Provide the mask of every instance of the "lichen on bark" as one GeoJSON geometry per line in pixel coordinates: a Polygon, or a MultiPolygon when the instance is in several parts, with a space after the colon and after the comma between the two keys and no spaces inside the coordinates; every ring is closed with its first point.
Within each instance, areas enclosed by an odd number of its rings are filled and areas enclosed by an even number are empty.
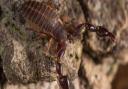
{"type": "MultiPolygon", "coordinates": [[[[51,55],[46,55],[44,52],[46,46],[49,41],[47,38],[37,39],[35,41],[37,34],[31,31],[29,31],[25,29],[26,25],[23,25],[19,23],[17,19],[20,19],[14,17],[16,16],[13,10],[14,9],[13,5],[17,3],[19,1],[13,0],[9,1],[11,2],[5,2],[8,0],[2,0],[1,2],[1,6],[3,11],[3,15],[4,15],[1,22],[1,26],[0,30],[2,34],[1,35],[0,44],[1,44],[5,47],[3,47],[0,45],[4,50],[2,50],[1,54],[3,62],[3,66],[4,72],[7,78],[10,83],[20,83],[24,84],[36,82],[41,81],[55,81],[57,76],[58,76],[56,72],[55,65],[56,58],[51,57],[51,55]]],[[[61,59],[62,69],[63,74],[66,74],[71,81],[75,79],[78,75],[77,74],[81,60],[82,48],[81,39],[76,39],[72,42],[71,42],[67,40],[67,46],[64,57],[62,58],[61,59]]],[[[72,19],[81,19],[80,16],[81,18],[82,11],[79,11],[80,13],[75,12],[73,8],[70,6],[69,8],[69,5],[73,5],[72,6],[76,4],[79,5],[78,2],[76,1],[72,2],[67,0],[62,2],[62,0],[59,1],[53,0],[53,2],[61,3],[58,13],[58,15],[60,11],[60,17],[66,15],[70,14],[70,20],[68,20],[68,23],[71,23],[72,19]],[[71,12],[69,10],[70,8],[71,12]]],[[[55,44],[51,46],[53,47],[56,47],[57,42],[55,40],[55,44]]],[[[81,8],[79,6],[75,9],[81,8]]]]}
{"type": "MultiPolygon", "coordinates": [[[[127,0],[52,0],[55,5],[59,7],[58,9],[58,13],[64,24],[64,27],[66,27],[73,23],[74,25],[80,23],[87,22],[91,23],[95,25],[102,25],[106,27],[111,32],[116,36],[116,43],[113,43],[106,38],[102,38],[98,37],[95,33],[91,33],[86,30],[83,36],[82,42],[81,44],[81,39],[76,39],[72,42],[67,41],[68,44],[66,52],[63,58],[61,59],[63,74],[67,74],[70,81],[70,88],[73,89],[112,89],[111,84],[118,68],[120,69],[118,65],[123,65],[128,63],[128,44],[127,46],[128,40],[128,9],[127,0]],[[65,14],[70,17],[67,19],[65,18],[65,14]],[[78,69],[79,71],[79,77],[78,74],[78,69]],[[81,53],[83,55],[81,58],[81,53]],[[75,23],[72,22],[75,21],[75,23]]],[[[45,89],[47,89],[49,85],[51,89],[59,89],[56,80],[56,76],[57,76],[55,68],[55,63],[56,59],[50,56],[46,56],[43,51],[47,44],[49,40],[47,38],[35,39],[37,36],[34,32],[26,30],[24,25],[19,24],[17,20],[16,22],[13,18],[18,16],[13,13],[14,8],[11,7],[20,0],[8,0],[12,2],[9,2],[6,0],[0,0],[0,5],[2,9],[2,14],[0,18],[1,22],[0,33],[0,55],[3,61],[3,66],[4,72],[7,78],[11,82],[19,83],[15,85],[7,84],[6,89],[15,88],[17,89],[22,88],[30,89],[34,88],[38,89],[42,87],[45,89]],[[25,84],[30,83],[30,84],[25,85],[21,86],[20,84],[25,84]],[[29,82],[34,82],[33,84],[29,82]]],[[[115,82],[116,78],[115,77],[114,85],[120,82],[115,82]]],[[[52,44],[56,45],[57,41],[52,44]]],[[[119,87],[123,85],[121,82],[119,87]]],[[[46,2],[49,0],[42,0],[46,2]]],[[[39,0],[37,1],[43,1],[39,0]]],[[[20,3],[17,4],[20,5],[20,3]]],[[[113,86],[116,87],[116,85],[113,86]]]]}

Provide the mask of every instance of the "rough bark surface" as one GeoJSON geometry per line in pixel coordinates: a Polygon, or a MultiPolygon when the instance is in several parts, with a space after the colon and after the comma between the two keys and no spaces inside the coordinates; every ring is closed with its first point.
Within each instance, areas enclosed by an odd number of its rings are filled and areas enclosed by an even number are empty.
{"type": "MultiPolygon", "coordinates": [[[[77,25],[78,23],[89,22],[96,25],[103,25],[110,30],[109,31],[113,32],[116,37],[116,41],[117,42],[113,43],[106,38],[102,38],[98,37],[95,33],[91,33],[86,31],[80,39],[74,39],[73,42],[67,41],[68,45],[64,57],[60,59],[62,64],[63,70],[63,74],[68,74],[68,78],[70,81],[70,89],[121,89],[128,88],[126,82],[127,80],[123,78],[120,80],[125,83],[119,83],[120,77],[119,79],[118,75],[125,71],[120,71],[121,69],[119,65],[123,65],[128,63],[128,22],[128,0],[52,0],[53,4],[58,7],[58,13],[63,22],[65,27],[73,23],[77,25]],[[65,16],[69,16],[69,18],[65,18],[65,16]],[[119,73],[117,71],[119,67],[119,73]]],[[[2,70],[3,74],[5,75],[6,79],[2,79],[5,81],[7,78],[7,81],[4,87],[6,89],[59,89],[56,77],[57,75],[55,68],[55,63],[56,59],[50,55],[45,55],[44,51],[49,41],[47,38],[36,39],[38,35],[31,31],[25,29],[26,25],[19,23],[19,19],[18,15],[14,12],[19,9],[14,9],[14,4],[20,5],[23,2],[18,2],[21,0],[0,0],[0,60],[2,60],[0,64],[0,71],[2,70]]],[[[36,0],[41,1],[47,2],[49,0],[36,0]]],[[[54,42],[52,47],[56,46],[56,42],[54,42]]],[[[126,76],[125,74],[121,76],[126,76]]],[[[0,83],[2,80],[0,78],[0,83]]]]}
{"type": "MultiPolygon", "coordinates": [[[[42,82],[46,82],[51,85],[49,86],[53,89],[55,85],[57,86],[56,78],[58,76],[56,72],[55,64],[56,58],[51,55],[52,54],[46,55],[48,53],[44,53],[46,47],[49,41],[47,38],[37,39],[36,39],[38,35],[32,31],[28,31],[24,28],[27,26],[19,22],[20,18],[21,18],[18,14],[18,8],[16,5],[20,6],[25,0],[23,2],[19,0],[9,0],[11,1],[6,0],[2,0],[1,3],[1,7],[3,11],[2,16],[3,16],[0,25],[0,37],[1,35],[0,42],[1,52],[2,64],[5,75],[9,83],[18,85],[21,84],[35,83],[42,82]]],[[[82,48],[81,38],[79,39],[74,39],[71,43],[68,39],[67,42],[67,46],[64,57],[62,58],[61,59],[62,68],[62,72],[64,75],[68,75],[68,78],[71,82],[78,77],[78,71],[80,64],[81,60],[82,48]]],[[[60,15],[60,18],[62,18],[66,15],[70,14],[70,19],[68,20],[67,18],[66,24],[68,23],[72,23],[71,21],[76,19],[79,20],[82,14],[79,4],[76,0],[72,4],[72,1],[53,0],[53,4],[60,7],[58,10],[58,14],[60,15]],[[79,6],[75,8],[71,8],[75,6],[73,5],[75,5],[79,6]],[[78,9],[79,13],[74,11],[78,9]]],[[[56,42],[53,43],[51,48],[56,47],[56,42]]],[[[44,0],[44,3],[48,1],[44,0]]],[[[37,0],[40,1],[41,3],[41,0],[37,0]]]]}
{"type": "MultiPolygon", "coordinates": [[[[126,0],[120,1],[122,0],[78,0],[80,1],[84,12],[86,12],[88,9],[88,13],[85,14],[86,19],[90,22],[97,25],[102,25],[106,27],[112,32],[114,33],[116,37],[116,41],[115,43],[111,43],[110,41],[106,39],[102,39],[96,36],[95,33],[85,33],[84,36],[84,43],[83,48],[84,46],[84,51],[83,62],[82,62],[84,70],[86,71],[86,76],[90,85],[91,88],[94,89],[119,89],[118,86],[119,84],[120,89],[124,89],[122,85],[122,87],[120,87],[119,83],[124,81],[128,81],[122,79],[122,75],[121,74],[119,78],[119,73],[116,79],[116,72],[120,66],[118,65],[127,64],[128,62],[128,55],[127,57],[128,51],[128,34],[127,36],[128,30],[128,1],[126,0]],[[123,80],[121,81],[115,81],[118,79],[123,80]],[[113,78],[115,79],[113,82],[113,78]],[[113,84],[115,85],[110,85],[113,84]]],[[[128,87],[125,86],[125,89],[127,89],[128,87]]],[[[126,82],[123,84],[126,85],[126,82]]]]}

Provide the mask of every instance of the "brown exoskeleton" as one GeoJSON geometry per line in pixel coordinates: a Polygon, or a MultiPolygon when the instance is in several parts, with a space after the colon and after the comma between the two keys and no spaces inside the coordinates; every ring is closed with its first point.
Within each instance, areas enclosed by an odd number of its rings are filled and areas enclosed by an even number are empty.
{"type": "MultiPolygon", "coordinates": [[[[61,65],[59,61],[60,57],[62,57],[66,49],[66,42],[68,39],[68,31],[66,30],[61,22],[56,10],[57,9],[53,7],[48,4],[43,2],[31,1],[27,1],[23,3],[21,7],[21,14],[31,26],[31,30],[36,32],[37,33],[45,35],[50,37],[54,39],[58,44],[57,49],[57,53],[58,61],[56,63],[56,70],[59,76],[58,77],[59,85],[60,85],[62,89],[69,89],[68,83],[67,76],[64,76],[61,72],[61,65]]],[[[85,30],[89,30],[90,31],[98,33],[96,34],[102,37],[108,36],[109,37],[114,41],[115,38],[113,34],[111,33],[105,28],[101,26],[95,26],[88,23],[84,23],[79,25],[74,29],[75,31],[73,32],[78,32],[82,31],[80,29],[81,27],[85,27],[85,30]]]]}

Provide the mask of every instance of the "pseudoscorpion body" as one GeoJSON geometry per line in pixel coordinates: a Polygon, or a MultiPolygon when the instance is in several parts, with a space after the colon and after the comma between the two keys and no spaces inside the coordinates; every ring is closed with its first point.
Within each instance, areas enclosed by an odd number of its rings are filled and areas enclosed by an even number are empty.
{"type": "MultiPolygon", "coordinates": [[[[43,2],[42,3],[35,1],[28,1],[23,4],[22,3],[21,11],[22,15],[29,23],[33,31],[43,34],[47,34],[46,35],[51,37],[55,39],[58,42],[57,55],[59,59],[61,55],[62,55],[66,48],[67,32],[65,31],[63,26],[59,20],[58,15],[55,9],[56,8],[53,8],[49,5],[43,2]]],[[[68,82],[67,77],[62,75],[61,72],[61,66],[58,60],[57,62],[56,69],[59,76],[58,75],[58,80],[62,89],[66,89],[70,88],[68,86],[68,82]]]]}

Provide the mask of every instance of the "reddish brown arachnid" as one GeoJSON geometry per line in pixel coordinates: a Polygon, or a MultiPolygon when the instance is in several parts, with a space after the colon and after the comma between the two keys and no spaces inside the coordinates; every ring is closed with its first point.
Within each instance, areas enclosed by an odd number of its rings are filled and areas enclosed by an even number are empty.
{"type": "MultiPolygon", "coordinates": [[[[53,7],[47,3],[35,1],[27,1],[23,3],[20,10],[21,10],[21,15],[31,24],[31,28],[30,29],[35,32],[41,34],[48,36],[52,38],[58,43],[57,50],[57,54],[58,60],[56,64],[56,70],[59,76],[58,77],[59,84],[62,89],[69,89],[68,83],[67,76],[62,75],[61,70],[61,64],[59,62],[60,57],[63,55],[66,49],[66,41],[68,40],[67,35],[68,35],[68,31],[66,30],[65,29],[63,25],[60,21],[60,19],[57,13],[56,8],[53,7]]],[[[75,28],[77,33],[81,31],[80,29],[81,27],[85,27],[85,29],[94,32],[96,32],[98,36],[102,36],[103,37],[107,36],[110,37],[113,42],[115,38],[113,34],[111,33],[105,28],[101,26],[95,26],[91,24],[87,23],[84,23],[79,25],[75,28]]]]}

